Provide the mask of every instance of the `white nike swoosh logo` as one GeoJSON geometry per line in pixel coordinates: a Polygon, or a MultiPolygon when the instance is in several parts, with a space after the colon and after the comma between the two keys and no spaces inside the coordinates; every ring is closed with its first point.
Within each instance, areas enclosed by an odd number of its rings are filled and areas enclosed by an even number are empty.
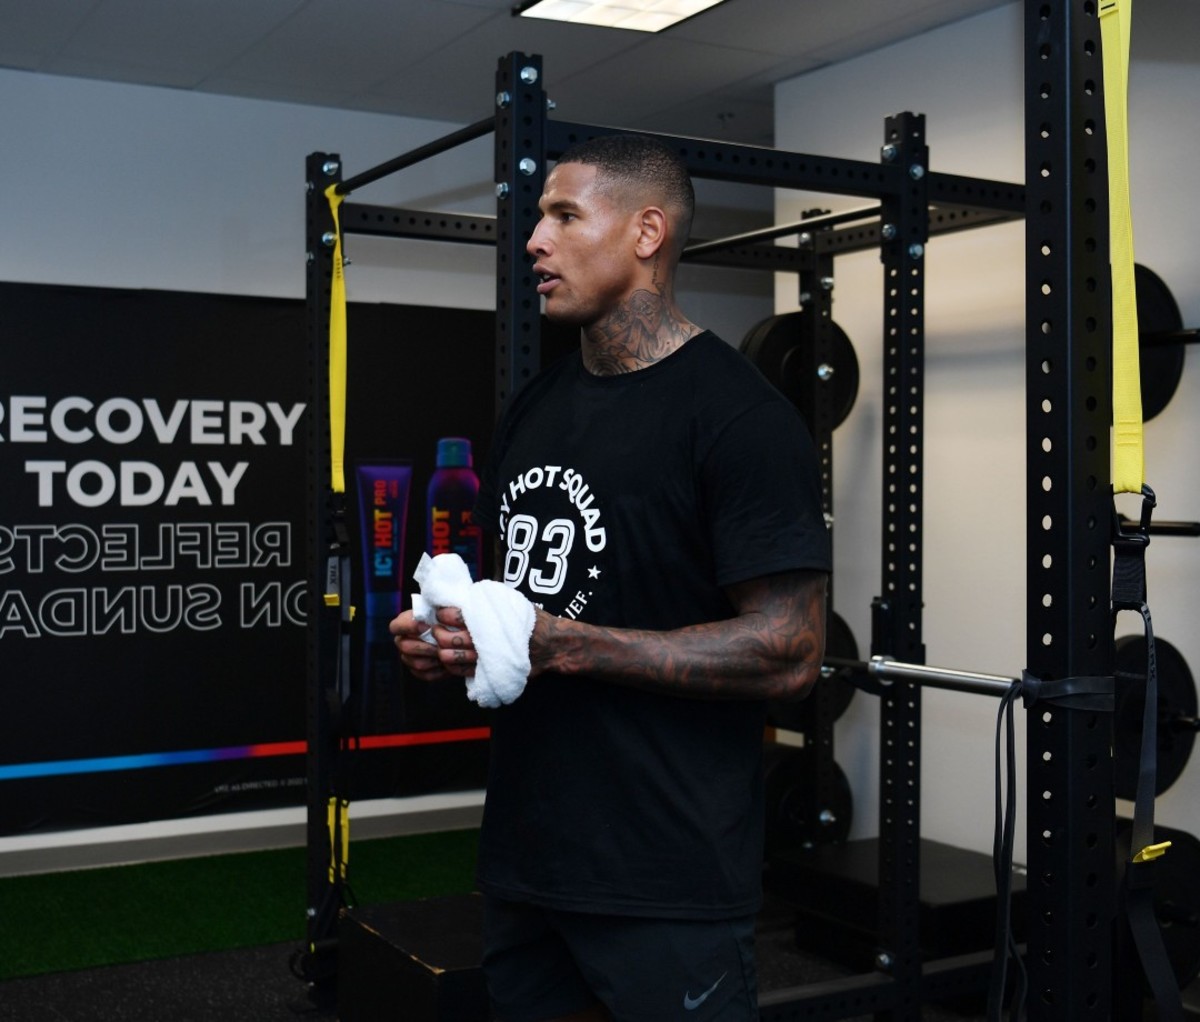
{"type": "Polygon", "coordinates": [[[685,993],[683,1004],[684,1008],[689,1011],[694,1010],[704,1003],[707,999],[716,989],[727,975],[725,972],[710,988],[696,998],[691,998],[690,993],[685,993]]]}

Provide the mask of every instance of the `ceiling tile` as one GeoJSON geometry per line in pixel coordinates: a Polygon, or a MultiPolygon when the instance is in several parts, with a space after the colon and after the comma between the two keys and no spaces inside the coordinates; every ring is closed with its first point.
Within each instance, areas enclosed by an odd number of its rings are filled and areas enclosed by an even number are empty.
{"type": "Polygon", "coordinates": [[[642,117],[671,108],[695,98],[698,91],[694,67],[705,66],[704,93],[711,96],[770,67],[773,59],[759,52],[659,37],[652,41],[628,49],[593,66],[587,74],[573,74],[560,84],[556,94],[559,110],[569,119],[614,124],[614,110],[642,117]]]}
{"type": "Polygon", "coordinates": [[[180,84],[202,78],[215,66],[224,65],[303,6],[303,0],[255,0],[254,4],[238,0],[171,0],[159,3],[147,3],[143,0],[101,0],[61,49],[55,68],[76,67],[111,65],[119,75],[134,68],[145,69],[155,83],[180,84]]]}
{"type": "Polygon", "coordinates": [[[36,62],[57,51],[75,33],[96,4],[96,0],[45,0],[39,4],[0,4],[0,24],[4,25],[4,30],[0,31],[0,64],[8,65],[8,53],[24,54],[36,62]]]}
{"type": "Polygon", "coordinates": [[[836,32],[817,34],[805,48],[806,55],[822,63],[831,63],[867,53],[873,50],[917,36],[929,30],[996,7],[994,0],[916,0],[901,6],[882,3],[877,0],[843,0],[847,7],[860,8],[857,12],[847,10],[847,17],[836,32]],[[873,11],[873,17],[854,17],[854,13],[863,14],[868,10],[873,11]]]}
{"type": "Polygon", "coordinates": [[[627,120],[623,126],[641,130],[711,139],[748,145],[771,145],[774,137],[773,93],[769,86],[764,86],[758,99],[728,95],[707,95],[689,100],[680,104],[627,120]]]}
{"type": "Polygon", "coordinates": [[[329,84],[342,94],[358,92],[475,29],[494,14],[477,7],[445,3],[398,4],[391,0],[357,0],[349,10],[343,0],[311,0],[303,9],[211,78],[217,84],[232,80],[272,82],[291,82],[304,75],[329,84]]]}
{"type": "Polygon", "coordinates": [[[695,16],[670,30],[672,38],[710,44],[734,46],[777,55],[787,55],[806,49],[813,35],[822,31],[822,25],[839,26],[844,24],[843,9],[870,0],[838,0],[837,16],[831,16],[829,0],[753,0],[753,15],[748,17],[748,5],[742,0],[732,0],[695,16]]]}
{"type": "Polygon", "coordinates": [[[994,8],[997,0],[909,0],[899,3],[894,0],[837,0],[836,5],[824,0],[732,0],[677,26],[673,33],[676,37],[714,44],[750,49],[785,57],[821,55],[820,60],[828,60],[827,53],[847,37],[876,35],[886,26],[886,41],[897,41],[922,32],[931,27],[994,8]],[[752,16],[746,16],[752,6],[752,16]]]}
{"type": "MultiPolygon", "coordinates": [[[[425,117],[471,121],[487,116],[493,110],[496,71],[500,60],[512,51],[542,56],[547,96],[561,104],[559,93],[564,77],[595,66],[606,58],[622,52],[644,41],[644,35],[584,26],[555,25],[513,17],[506,11],[487,20],[478,31],[463,35],[372,86],[354,100],[366,104],[393,102],[425,117]]],[[[582,119],[565,113],[569,119],[582,119]]]]}
{"type": "Polygon", "coordinates": [[[33,69],[41,67],[49,57],[57,53],[76,31],[96,4],[96,0],[45,0],[37,3],[0,2],[0,22],[3,26],[0,36],[0,65],[33,69]]]}

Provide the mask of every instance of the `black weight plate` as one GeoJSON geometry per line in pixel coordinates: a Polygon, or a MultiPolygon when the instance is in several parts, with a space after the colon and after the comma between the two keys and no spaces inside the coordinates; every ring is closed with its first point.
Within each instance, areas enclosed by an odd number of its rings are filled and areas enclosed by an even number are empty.
{"type": "MultiPolygon", "coordinates": [[[[1184,344],[1154,345],[1140,344],[1139,349],[1140,377],[1143,421],[1148,421],[1158,415],[1173,398],[1181,379],[1185,355],[1184,344]]],[[[1152,271],[1138,263],[1134,266],[1139,338],[1154,334],[1180,331],[1183,327],[1182,318],[1178,307],[1167,285],[1152,271]]]]}
{"type": "MultiPolygon", "coordinates": [[[[1200,973],[1200,840],[1185,831],[1155,825],[1154,843],[1172,842],[1164,855],[1154,861],[1152,876],[1155,913],[1171,968],[1181,989],[1188,986],[1200,973]]],[[[1118,818],[1116,830],[1117,877],[1121,878],[1130,856],[1132,821],[1118,818]]],[[[1135,949],[1126,936],[1116,963],[1122,974],[1135,980],[1143,974],[1135,949]]]]}
{"type": "MultiPolygon", "coordinates": [[[[1192,675],[1182,654],[1166,640],[1156,637],[1155,646],[1158,671],[1158,701],[1156,795],[1162,794],[1179,778],[1191,755],[1195,739],[1194,722],[1197,716],[1197,695],[1192,675]]],[[[1116,678],[1114,761],[1114,783],[1117,796],[1129,800],[1135,799],[1140,757],[1145,691],[1147,644],[1143,636],[1126,636],[1117,640],[1114,663],[1116,678]]]]}
{"type": "MultiPolygon", "coordinates": [[[[768,703],[768,724],[782,729],[806,734],[815,724],[816,709],[814,704],[817,697],[828,699],[827,711],[831,722],[837,720],[845,712],[853,698],[856,688],[839,673],[817,681],[818,690],[811,692],[805,700],[773,700],[768,703]]],[[[825,652],[827,656],[850,660],[858,660],[858,646],[852,630],[842,617],[834,611],[827,613],[825,652]]]]}
{"type": "Polygon", "coordinates": [[[807,796],[816,782],[812,753],[808,748],[768,742],[764,750],[765,765],[764,783],[766,837],[766,852],[808,844],[816,845],[845,841],[852,823],[853,800],[848,780],[838,764],[833,763],[833,789],[830,805],[818,807],[816,819],[809,819],[806,809],[807,796]]]}
{"type": "MultiPolygon", "coordinates": [[[[799,410],[807,422],[812,423],[813,409],[807,407],[802,378],[804,346],[812,343],[812,338],[803,333],[804,315],[798,311],[769,317],[750,329],[739,348],[799,410]]],[[[846,334],[837,324],[832,323],[832,358],[833,416],[835,428],[843,422],[853,407],[859,387],[859,366],[853,346],[846,334]]]]}

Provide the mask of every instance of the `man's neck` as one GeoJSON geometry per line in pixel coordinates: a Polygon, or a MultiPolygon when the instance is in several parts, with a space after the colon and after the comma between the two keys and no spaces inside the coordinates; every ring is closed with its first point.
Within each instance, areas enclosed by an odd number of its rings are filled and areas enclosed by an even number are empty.
{"type": "Polygon", "coordinates": [[[585,367],[594,375],[607,376],[634,372],[661,361],[701,331],[659,294],[648,290],[637,290],[624,302],[599,321],[584,328],[582,334],[582,354],[585,367]]]}

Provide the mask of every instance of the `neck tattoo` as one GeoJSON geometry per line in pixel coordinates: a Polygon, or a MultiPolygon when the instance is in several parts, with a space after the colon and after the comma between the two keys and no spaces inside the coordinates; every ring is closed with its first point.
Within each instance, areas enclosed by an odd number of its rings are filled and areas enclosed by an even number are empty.
{"type": "Polygon", "coordinates": [[[607,376],[633,372],[662,360],[700,331],[695,325],[681,318],[669,303],[661,295],[643,289],[636,291],[601,320],[585,329],[583,335],[583,355],[585,367],[594,375],[607,376]]]}

